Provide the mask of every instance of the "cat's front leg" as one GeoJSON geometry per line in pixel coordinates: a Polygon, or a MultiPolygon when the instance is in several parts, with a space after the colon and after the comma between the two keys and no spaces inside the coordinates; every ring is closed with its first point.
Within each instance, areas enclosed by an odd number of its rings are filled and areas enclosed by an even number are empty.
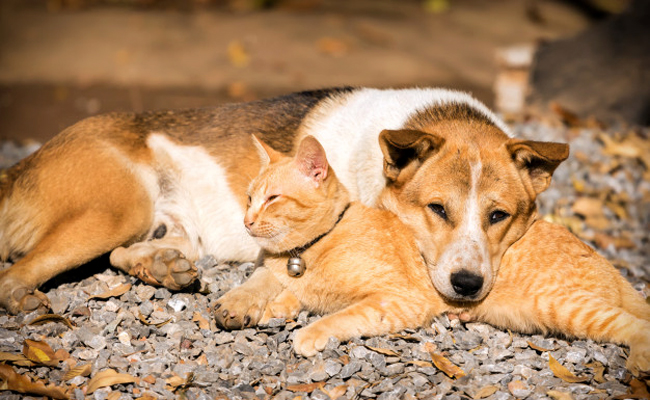
{"type": "Polygon", "coordinates": [[[215,309],[215,314],[216,322],[222,327],[228,329],[240,329],[258,324],[268,303],[279,295],[278,294],[284,289],[280,283],[269,270],[267,267],[258,267],[244,284],[231,290],[218,299],[215,309]]]}
{"type": "Polygon", "coordinates": [[[326,316],[306,327],[299,330],[293,342],[295,352],[306,357],[312,356],[324,349],[330,337],[334,337],[342,341],[357,337],[364,337],[380,335],[421,326],[434,315],[422,304],[427,304],[421,300],[398,298],[377,295],[368,297],[337,312],[326,316]],[[417,303],[420,307],[414,307],[417,303]]]}

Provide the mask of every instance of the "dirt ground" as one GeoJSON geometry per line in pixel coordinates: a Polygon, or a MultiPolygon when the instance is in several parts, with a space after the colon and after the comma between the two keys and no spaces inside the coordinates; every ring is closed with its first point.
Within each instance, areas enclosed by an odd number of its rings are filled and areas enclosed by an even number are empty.
{"type": "Polygon", "coordinates": [[[105,112],[212,106],[223,102],[249,100],[298,90],[338,85],[389,87],[418,86],[443,86],[469,91],[489,105],[493,103],[492,87],[497,71],[496,50],[502,47],[571,35],[585,28],[590,22],[582,13],[564,2],[549,1],[495,0],[404,1],[388,0],[322,1],[281,3],[270,10],[239,12],[217,7],[179,10],[173,7],[139,9],[122,5],[85,7],[81,9],[57,8],[58,1],[5,0],[0,3],[0,140],[46,140],[65,127],[87,116],[105,112]]]}

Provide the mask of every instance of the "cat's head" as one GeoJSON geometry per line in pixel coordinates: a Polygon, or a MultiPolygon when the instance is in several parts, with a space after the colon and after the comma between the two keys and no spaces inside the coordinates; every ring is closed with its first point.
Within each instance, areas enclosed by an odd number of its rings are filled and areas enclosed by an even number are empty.
{"type": "Polygon", "coordinates": [[[380,205],[396,214],[413,231],[435,287],[446,298],[456,301],[479,301],[487,295],[495,282],[502,257],[509,246],[523,236],[536,217],[535,197],[549,186],[554,169],[568,156],[568,144],[529,141],[510,138],[497,127],[489,123],[466,119],[422,124],[414,129],[384,130],[379,139],[384,158],[384,171],[388,183],[380,198],[380,205]]]}
{"type": "Polygon", "coordinates": [[[314,137],[308,136],[301,141],[294,157],[286,157],[252,135],[262,166],[259,174],[251,183],[248,190],[248,204],[244,220],[245,226],[248,232],[262,248],[272,253],[281,253],[306,244],[331,228],[341,212],[349,202],[348,192],[338,180],[328,163],[324,149],[314,137]]]}

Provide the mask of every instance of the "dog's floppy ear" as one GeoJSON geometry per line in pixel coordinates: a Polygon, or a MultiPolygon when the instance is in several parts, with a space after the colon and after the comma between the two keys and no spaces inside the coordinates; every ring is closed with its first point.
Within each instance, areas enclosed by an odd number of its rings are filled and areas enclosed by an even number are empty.
{"type": "Polygon", "coordinates": [[[261,165],[261,169],[267,167],[270,163],[278,161],[282,156],[281,154],[272,148],[261,140],[255,135],[251,133],[251,136],[259,157],[261,165]]]}
{"type": "Polygon", "coordinates": [[[379,136],[379,142],[384,158],[384,172],[387,178],[395,181],[401,170],[415,160],[423,160],[439,149],[444,144],[445,139],[436,135],[416,130],[404,129],[398,130],[383,130],[379,136]]]}
{"type": "Polygon", "coordinates": [[[534,191],[538,194],[547,189],[550,184],[552,175],[554,171],[560,163],[567,159],[569,155],[569,145],[562,143],[533,141],[527,140],[511,139],[505,144],[510,153],[515,164],[521,171],[527,173],[530,178],[534,191]]]}

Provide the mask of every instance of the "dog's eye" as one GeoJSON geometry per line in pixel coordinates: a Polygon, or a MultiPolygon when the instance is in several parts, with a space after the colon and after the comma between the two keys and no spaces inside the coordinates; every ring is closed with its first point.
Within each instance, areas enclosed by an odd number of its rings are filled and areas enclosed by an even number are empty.
{"type": "Polygon", "coordinates": [[[489,217],[490,219],[490,224],[495,224],[504,220],[510,216],[511,215],[506,212],[501,210],[496,210],[491,213],[489,217]]]}
{"type": "Polygon", "coordinates": [[[429,210],[430,209],[436,214],[444,220],[447,220],[447,216],[445,208],[440,204],[434,203],[428,205],[429,210]]]}

